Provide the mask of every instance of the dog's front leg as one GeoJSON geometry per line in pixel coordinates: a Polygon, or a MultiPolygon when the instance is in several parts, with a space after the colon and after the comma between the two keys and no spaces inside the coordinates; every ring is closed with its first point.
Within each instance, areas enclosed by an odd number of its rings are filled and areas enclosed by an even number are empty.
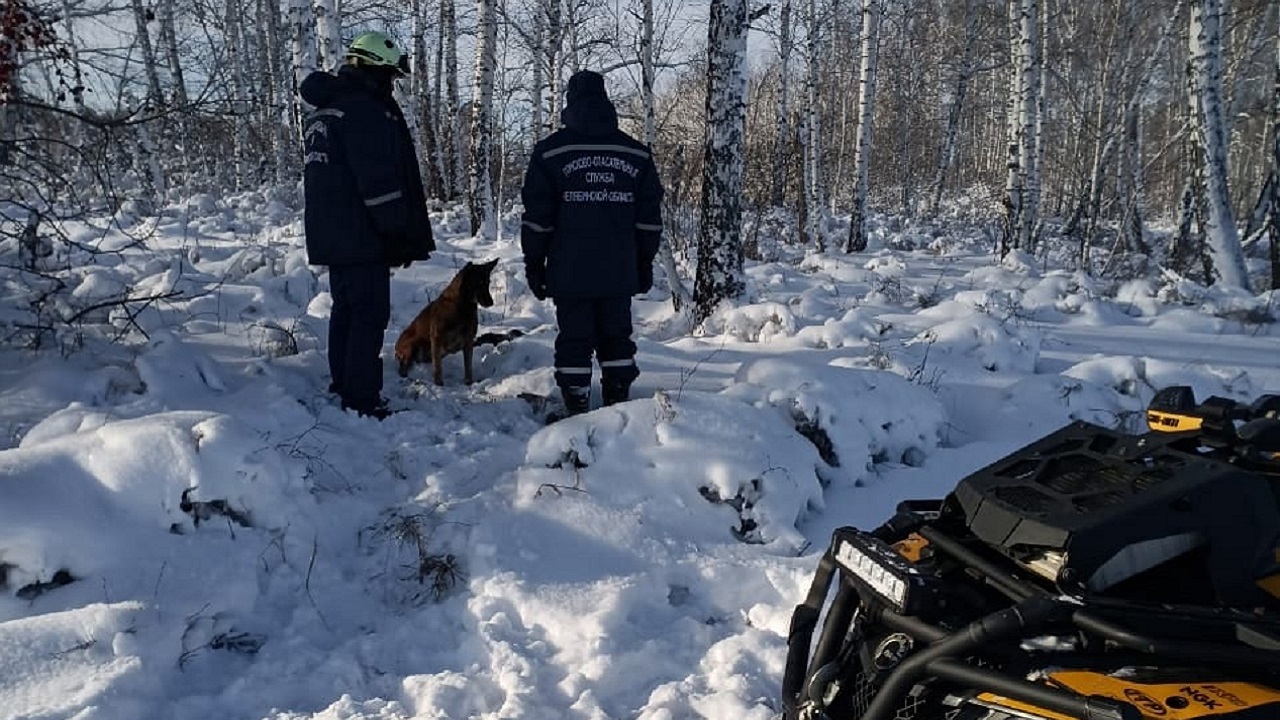
{"type": "Polygon", "coordinates": [[[472,341],[468,340],[464,344],[462,352],[464,364],[464,378],[465,384],[469,385],[473,383],[473,353],[474,345],[472,341]]]}
{"type": "Polygon", "coordinates": [[[442,373],[443,357],[443,342],[431,342],[431,357],[433,372],[433,381],[438,386],[443,386],[443,377],[442,373]]]}

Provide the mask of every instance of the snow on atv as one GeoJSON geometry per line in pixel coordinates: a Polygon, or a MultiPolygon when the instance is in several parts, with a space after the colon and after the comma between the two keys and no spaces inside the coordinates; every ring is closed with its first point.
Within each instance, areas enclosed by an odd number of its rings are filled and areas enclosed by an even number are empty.
{"type": "Polygon", "coordinates": [[[784,720],[1280,720],[1280,395],[1265,395],[1248,404],[1214,396],[1198,404],[1190,387],[1173,386],[1157,392],[1146,412],[1148,432],[1132,435],[1077,421],[967,476],[943,500],[905,501],[889,521],[876,529],[838,528],[820,562],[806,599],[793,612],[781,698],[784,720]]]}

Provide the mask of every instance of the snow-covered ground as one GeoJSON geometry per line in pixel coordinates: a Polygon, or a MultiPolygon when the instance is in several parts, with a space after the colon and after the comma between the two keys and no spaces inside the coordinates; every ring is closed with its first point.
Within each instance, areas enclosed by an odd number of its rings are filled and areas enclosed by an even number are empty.
{"type": "MultiPolygon", "coordinates": [[[[460,358],[446,358],[445,388],[430,385],[428,367],[401,381],[388,359],[386,392],[400,412],[382,423],[345,414],[326,391],[327,277],[306,265],[296,213],[253,193],[225,201],[202,197],[168,212],[154,228],[125,223],[146,242],[86,225],[73,239],[104,253],[64,252],[42,261],[66,269],[74,308],[101,306],[33,351],[10,339],[0,364],[0,717],[102,720],[501,718],[771,718],[776,711],[788,622],[833,528],[877,525],[902,498],[940,496],[966,473],[1075,418],[1132,428],[1154,388],[1177,383],[1244,400],[1280,387],[1272,296],[1234,297],[1174,279],[1114,285],[1014,255],[1002,263],[957,230],[915,250],[891,250],[882,234],[868,253],[815,255],[776,247],[777,261],[749,263],[752,299],[691,335],[680,327],[661,288],[635,303],[641,375],[630,402],[544,427],[538,398],[552,393],[553,308],[526,292],[515,236],[488,246],[468,237],[460,214],[435,215],[440,253],[395,277],[386,356],[399,331],[466,260],[500,259],[484,329],[521,329],[528,334],[478,354],[476,385],[463,386],[460,358]],[[150,303],[113,304],[125,288],[150,303]]],[[[17,338],[33,295],[10,277],[3,305],[8,336],[17,338]]],[[[18,264],[15,247],[0,247],[6,265],[18,264]]]]}

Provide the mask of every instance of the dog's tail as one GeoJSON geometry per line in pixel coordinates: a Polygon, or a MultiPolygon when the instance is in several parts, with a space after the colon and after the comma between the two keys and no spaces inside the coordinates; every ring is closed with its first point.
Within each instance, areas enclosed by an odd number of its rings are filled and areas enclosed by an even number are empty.
{"type": "Polygon", "coordinates": [[[503,342],[508,342],[524,335],[525,333],[518,329],[511,329],[504,333],[492,332],[488,332],[478,335],[474,343],[476,346],[483,345],[497,345],[503,342]]]}

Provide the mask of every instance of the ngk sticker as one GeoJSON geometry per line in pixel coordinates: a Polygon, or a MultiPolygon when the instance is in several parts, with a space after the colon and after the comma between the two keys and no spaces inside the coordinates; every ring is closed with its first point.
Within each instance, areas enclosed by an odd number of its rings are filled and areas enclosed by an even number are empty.
{"type": "Polygon", "coordinates": [[[1180,693],[1198,703],[1207,709],[1214,710],[1222,707],[1222,701],[1216,699],[1199,687],[1189,686],[1184,686],[1179,689],[1180,693]]]}

